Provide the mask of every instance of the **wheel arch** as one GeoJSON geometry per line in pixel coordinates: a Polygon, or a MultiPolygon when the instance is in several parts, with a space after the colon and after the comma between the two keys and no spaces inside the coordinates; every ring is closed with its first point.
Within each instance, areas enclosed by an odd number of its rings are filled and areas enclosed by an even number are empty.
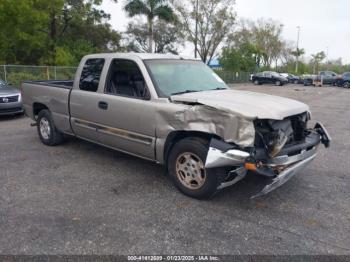
{"type": "Polygon", "coordinates": [[[33,105],[33,116],[36,117],[39,113],[40,111],[45,110],[45,109],[50,110],[45,104],[38,102],[34,102],[33,105]]]}
{"type": "Polygon", "coordinates": [[[168,164],[167,163],[170,151],[177,142],[186,138],[189,138],[198,139],[204,142],[209,143],[212,138],[221,139],[221,137],[215,134],[199,131],[191,131],[179,130],[177,131],[173,131],[169,133],[165,141],[164,146],[164,151],[163,160],[166,166],[168,164]]]}

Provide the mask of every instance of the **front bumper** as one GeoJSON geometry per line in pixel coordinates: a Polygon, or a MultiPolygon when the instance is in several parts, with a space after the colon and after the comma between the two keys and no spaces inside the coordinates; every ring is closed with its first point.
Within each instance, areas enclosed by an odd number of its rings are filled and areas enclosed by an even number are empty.
{"type": "Polygon", "coordinates": [[[319,144],[321,143],[328,147],[330,146],[331,139],[327,131],[322,124],[317,123],[313,129],[311,130],[304,143],[294,145],[283,148],[279,154],[273,158],[269,158],[267,154],[260,152],[249,153],[245,151],[239,150],[232,148],[232,145],[213,139],[210,146],[205,164],[206,168],[230,167],[234,168],[232,172],[237,172],[237,176],[230,181],[224,181],[219,187],[219,189],[232,185],[244,178],[248,170],[254,171],[257,174],[272,178],[272,183],[265,186],[261,192],[253,196],[253,198],[265,195],[266,194],[281,186],[301,171],[316,157],[319,144]]]}
{"type": "Polygon", "coordinates": [[[8,115],[19,114],[24,112],[22,104],[22,102],[16,102],[12,103],[0,103],[0,115],[8,115]]]}

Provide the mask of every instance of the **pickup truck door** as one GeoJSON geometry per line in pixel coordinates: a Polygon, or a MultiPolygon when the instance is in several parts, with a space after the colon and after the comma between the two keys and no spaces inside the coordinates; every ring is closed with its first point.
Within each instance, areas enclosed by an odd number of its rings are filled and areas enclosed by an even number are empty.
{"type": "Polygon", "coordinates": [[[156,103],[151,100],[143,75],[138,64],[134,61],[126,59],[113,59],[110,64],[104,87],[102,87],[98,104],[97,114],[99,118],[100,125],[98,129],[100,143],[113,148],[145,158],[155,160],[155,113],[156,103]]]}
{"type": "Polygon", "coordinates": [[[105,59],[99,58],[91,58],[82,62],[76,75],[75,83],[69,99],[71,122],[72,129],[76,136],[94,142],[99,142],[96,123],[98,123],[100,117],[97,113],[98,110],[97,105],[100,100],[101,95],[97,92],[99,88],[100,82],[105,64],[105,59]]]}

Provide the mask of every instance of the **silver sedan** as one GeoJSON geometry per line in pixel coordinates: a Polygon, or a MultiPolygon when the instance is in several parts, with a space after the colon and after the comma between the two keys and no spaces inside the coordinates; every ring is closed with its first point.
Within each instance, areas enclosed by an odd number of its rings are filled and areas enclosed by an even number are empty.
{"type": "Polygon", "coordinates": [[[0,81],[0,115],[12,115],[24,113],[23,112],[21,93],[19,90],[14,88],[10,86],[5,82],[1,80],[0,81]]]}

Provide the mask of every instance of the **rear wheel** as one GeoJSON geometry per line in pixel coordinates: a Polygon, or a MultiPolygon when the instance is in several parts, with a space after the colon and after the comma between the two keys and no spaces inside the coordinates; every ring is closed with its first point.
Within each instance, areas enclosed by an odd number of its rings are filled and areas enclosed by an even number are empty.
{"type": "Polygon", "coordinates": [[[39,136],[40,139],[42,143],[46,145],[53,146],[60,144],[64,141],[64,135],[60,132],[59,132],[55,126],[53,121],[52,116],[49,110],[45,109],[45,110],[40,111],[37,118],[37,128],[39,136]]]}
{"type": "Polygon", "coordinates": [[[260,82],[257,80],[255,80],[254,83],[256,85],[260,85],[260,82]]]}
{"type": "Polygon", "coordinates": [[[183,193],[188,196],[199,199],[205,199],[213,196],[216,192],[221,180],[220,169],[205,169],[205,162],[208,150],[208,147],[205,142],[195,138],[186,138],[175,144],[170,153],[168,159],[168,167],[169,173],[173,180],[176,187],[183,193]]]}
{"type": "Polygon", "coordinates": [[[344,88],[350,88],[350,82],[345,82],[343,85],[344,88]]]}

